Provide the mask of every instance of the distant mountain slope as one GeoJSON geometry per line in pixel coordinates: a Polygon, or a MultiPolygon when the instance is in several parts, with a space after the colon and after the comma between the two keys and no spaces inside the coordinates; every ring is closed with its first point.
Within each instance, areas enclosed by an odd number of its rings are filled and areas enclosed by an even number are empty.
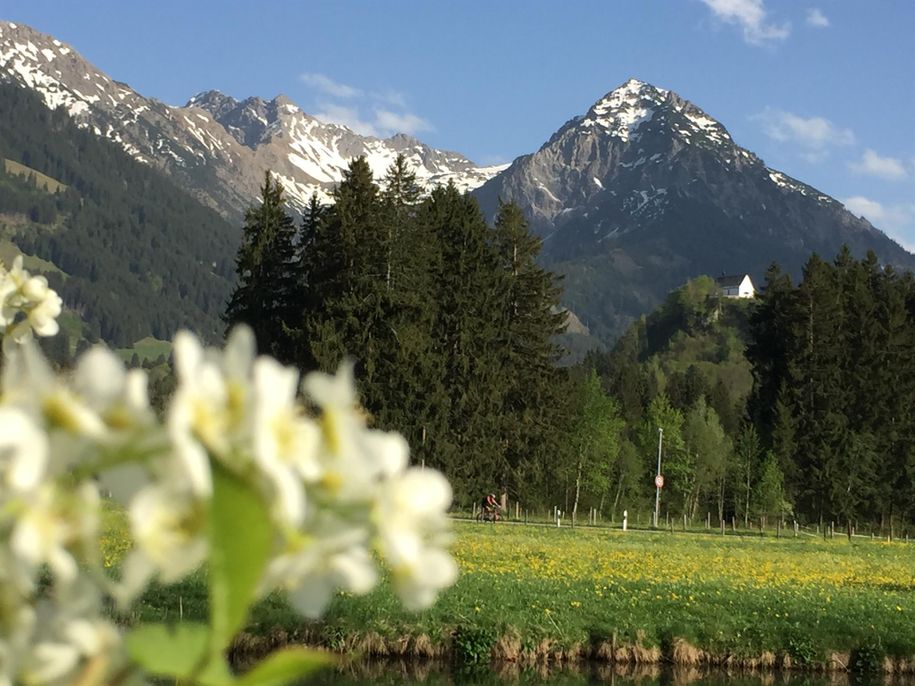
{"type": "Polygon", "coordinates": [[[221,335],[223,326],[219,319],[234,279],[234,256],[240,230],[177,188],[168,178],[131,158],[119,146],[75,125],[64,110],[50,111],[37,95],[17,85],[0,84],[0,156],[19,164],[2,165],[13,172],[0,172],[0,237],[13,241],[22,251],[53,263],[44,269],[52,285],[61,292],[67,307],[81,315],[88,338],[100,337],[115,346],[123,346],[150,335],[168,340],[179,327],[191,328],[212,341],[221,335]],[[21,164],[67,186],[51,194],[47,179],[37,180],[21,164]]]}
{"type": "Polygon", "coordinates": [[[868,222],[849,213],[842,204],[819,191],[766,166],[757,156],[737,145],[720,123],[675,93],[632,79],[599,100],[587,113],[566,123],[535,153],[516,159],[510,167],[474,192],[489,217],[495,211],[499,198],[519,203],[544,241],[544,262],[565,275],[565,302],[597,336],[607,341],[617,337],[632,320],[657,306],[668,292],[698,274],[746,272],[758,279],[773,260],[796,274],[811,252],[834,256],[844,242],[858,255],[872,248],[883,262],[906,268],[915,267],[915,258],[868,222]]]}
{"type": "Polygon", "coordinates": [[[303,208],[315,191],[324,201],[353,157],[365,154],[376,177],[382,175],[399,152],[405,155],[421,183],[430,186],[451,181],[462,190],[474,188],[505,167],[479,167],[457,153],[435,150],[408,136],[397,135],[387,139],[360,136],[344,126],[312,118],[283,95],[269,101],[251,97],[241,102],[212,90],[193,97],[184,107],[174,107],[141,95],[122,83],[116,82],[81,57],[73,48],[26,26],[0,21],[0,78],[19,83],[40,94],[48,108],[62,107],[82,126],[117,143],[135,159],[164,170],[204,202],[236,221],[256,196],[266,169],[273,171],[281,181],[292,204],[303,208]]]}

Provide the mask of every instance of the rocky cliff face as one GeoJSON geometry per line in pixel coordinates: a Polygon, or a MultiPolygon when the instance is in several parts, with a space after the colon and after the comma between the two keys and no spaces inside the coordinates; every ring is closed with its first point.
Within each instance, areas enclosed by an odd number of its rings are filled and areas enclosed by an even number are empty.
{"type": "Polygon", "coordinates": [[[193,97],[184,107],[174,107],[141,95],[125,84],[116,82],[81,57],[73,48],[25,26],[0,21],[0,78],[15,81],[39,93],[49,108],[64,107],[78,123],[119,144],[138,160],[163,170],[200,199],[235,221],[256,197],[266,169],[278,175],[293,206],[303,207],[315,192],[324,202],[353,157],[365,154],[376,176],[381,176],[399,153],[404,153],[422,185],[430,186],[451,181],[464,191],[477,187],[504,167],[480,167],[456,153],[433,149],[403,134],[384,139],[360,136],[343,126],[311,117],[283,95],[268,101],[253,97],[240,101],[212,90],[193,97]]]}

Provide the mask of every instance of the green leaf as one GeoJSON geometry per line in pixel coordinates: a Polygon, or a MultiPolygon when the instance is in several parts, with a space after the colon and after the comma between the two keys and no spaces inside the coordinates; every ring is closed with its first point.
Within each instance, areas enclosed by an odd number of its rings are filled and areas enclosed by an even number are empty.
{"type": "Polygon", "coordinates": [[[327,654],[302,648],[287,648],[275,652],[266,659],[247,672],[235,683],[239,686],[282,686],[299,680],[305,676],[331,663],[331,659],[327,654]]]}
{"type": "Polygon", "coordinates": [[[235,635],[243,626],[257,586],[268,560],[273,534],[267,506],[260,494],[249,484],[219,465],[213,464],[213,492],[210,521],[210,546],[209,587],[211,622],[211,651],[214,655],[223,651],[235,635]]]}
{"type": "Polygon", "coordinates": [[[195,674],[195,682],[201,686],[227,686],[234,683],[234,678],[227,662],[222,655],[213,655],[203,670],[195,674]]]}
{"type": "Polygon", "coordinates": [[[209,639],[209,628],[203,624],[191,623],[182,623],[172,626],[161,624],[149,624],[138,626],[126,635],[125,640],[128,654],[132,660],[150,674],[180,678],[190,677],[201,665],[206,656],[209,639]]]}

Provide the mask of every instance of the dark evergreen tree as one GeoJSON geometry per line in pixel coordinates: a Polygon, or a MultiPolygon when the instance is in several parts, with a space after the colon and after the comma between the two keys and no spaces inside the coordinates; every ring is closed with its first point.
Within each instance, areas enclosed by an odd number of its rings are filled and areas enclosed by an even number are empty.
{"type": "Polygon", "coordinates": [[[229,328],[241,322],[249,325],[255,333],[259,352],[271,354],[286,363],[294,360],[294,350],[289,338],[284,332],[293,329],[298,323],[296,298],[297,292],[295,241],[295,223],[284,207],[282,186],[267,171],[261,193],[260,204],[249,209],[246,213],[241,244],[236,257],[236,266],[238,282],[227,306],[225,320],[229,328]]]}
{"type": "Polygon", "coordinates": [[[498,268],[493,307],[498,308],[498,345],[500,369],[493,371],[502,393],[502,461],[509,471],[500,476],[503,483],[516,488],[520,483],[519,474],[529,471],[555,457],[562,447],[553,440],[564,435],[557,429],[569,388],[564,384],[565,374],[557,367],[563,351],[554,341],[565,329],[566,312],[559,305],[560,288],[556,276],[537,265],[542,241],[530,233],[521,208],[514,203],[500,204],[492,236],[498,268]]]}
{"type": "Polygon", "coordinates": [[[494,489],[493,479],[507,473],[501,435],[501,379],[498,349],[500,315],[496,256],[490,241],[489,230],[474,199],[460,194],[454,185],[434,190],[421,209],[418,220],[434,231],[440,254],[434,279],[437,310],[431,333],[438,349],[437,378],[441,388],[447,395],[435,420],[432,453],[439,464],[464,492],[475,493],[494,489]]]}
{"type": "Polygon", "coordinates": [[[294,359],[297,366],[302,369],[313,369],[318,366],[307,338],[308,333],[305,323],[322,307],[322,288],[327,277],[325,260],[328,256],[321,254],[321,247],[330,247],[327,243],[320,240],[323,227],[323,220],[326,208],[320,203],[315,192],[311,197],[303,215],[296,242],[295,273],[295,296],[292,305],[293,312],[289,328],[283,334],[290,339],[289,344],[294,353],[294,359]]]}
{"type": "Polygon", "coordinates": [[[774,264],[767,270],[764,285],[756,299],[757,303],[750,320],[750,339],[746,354],[752,366],[754,379],[753,391],[748,401],[748,411],[750,419],[759,430],[765,442],[771,436],[775,420],[774,407],[784,384],[789,383],[789,360],[793,352],[790,347],[795,337],[794,328],[797,322],[796,307],[796,295],[792,286],[790,276],[782,272],[778,265],[774,264]]]}
{"type": "Polygon", "coordinates": [[[425,242],[417,239],[416,209],[421,195],[421,190],[417,183],[415,173],[411,171],[403,155],[399,153],[383,180],[383,190],[381,194],[385,245],[385,285],[390,290],[410,291],[418,285],[410,282],[412,277],[428,273],[428,270],[416,269],[418,263],[425,255],[425,242]]]}

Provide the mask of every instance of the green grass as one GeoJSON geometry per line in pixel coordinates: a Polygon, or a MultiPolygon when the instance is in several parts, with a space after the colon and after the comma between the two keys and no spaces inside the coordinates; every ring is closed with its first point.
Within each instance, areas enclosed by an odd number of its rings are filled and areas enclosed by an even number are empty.
{"type": "Polygon", "coordinates": [[[28,255],[22,253],[16,245],[7,239],[0,239],[0,261],[8,269],[18,254],[23,255],[23,267],[33,273],[46,273],[53,272],[59,274],[65,281],[68,275],[51,262],[36,256],[28,255]]]}
{"type": "Polygon", "coordinates": [[[30,174],[34,176],[36,187],[44,190],[50,193],[67,190],[68,186],[38,171],[27,166],[9,159],[3,159],[4,166],[7,173],[28,177],[30,174]]]}
{"type": "MultiPolygon", "coordinates": [[[[331,647],[373,632],[390,639],[425,634],[434,642],[445,642],[453,635],[459,652],[485,652],[501,635],[517,635],[521,648],[532,648],[545,639],[560,647],[586,646],[615,637],[617,641],[664,648],[678,637],[713,654],[752,657],[767,651],[790,655],[796,664],[823,662],[831,651],[852,652],[874,656],[915,656],[915,545],[855,539],[771,538],[634,532],[458,523],[455,550],[463,573],[433,608],[416,614],[405,611],[386,583],[365,597],[337,596],[322,623],[310,625],[311,635],[331,647]]],[[[184,617],[206,616],[202,577],[196,576],[173,589],[157,589],[146,598],[142,614],[148,619],[176,616],[180,596],[184,617]]],[[[251,618],[250,631],[257,634],[280,627],[289,632],[301,631],[305,625],[277,594],[259,603],[251,618]]]]}
{"type": "Polygon", "coordinates": [[[135,342],[131,347],[117,349],[117,353],[124,361],[129,361],[136,352],[139,361],[153,361],[163,356],[167,359],[171,352],[171,343],[167,341],[163,341],[152,337],[147,337],[135,342]]]}

